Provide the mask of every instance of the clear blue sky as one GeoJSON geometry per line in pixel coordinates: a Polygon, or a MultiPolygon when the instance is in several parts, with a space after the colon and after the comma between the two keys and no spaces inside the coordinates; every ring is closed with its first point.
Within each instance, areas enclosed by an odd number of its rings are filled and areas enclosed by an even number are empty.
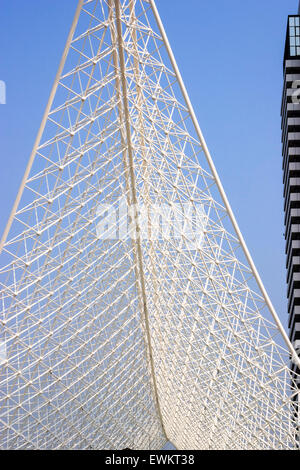
{"type": "MultiPolygon", "coordinates": [[[[286,298],[281,154],[280,109],[282,82],[282,61],[287,15],[297,13],[298,0],[212,0],[157,0],[158,7],[201,126],[226,191],[247,243],[273,302],[281,318],[286,326],[286,298]]],[[[76,0],[15,0],[2,3],[1,14],[0,40],[1,46],[0,79],[7,83],[7,105],[0,105],[0,142],[1,162],[0,185],[0,229],[2,233],[25,168],[44,110],[76,6],[76,0]]]]}

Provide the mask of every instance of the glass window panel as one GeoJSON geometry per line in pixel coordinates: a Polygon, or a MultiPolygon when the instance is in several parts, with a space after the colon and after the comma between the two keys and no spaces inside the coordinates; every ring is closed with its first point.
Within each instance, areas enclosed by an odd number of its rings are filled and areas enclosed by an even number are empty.
{"type": "Polygon", "coordinates": [[[297,55],[300,55],[300,47],[297,47],[297,55]]]}
{"type": "Polygon", "coordinates": [[[295,28],[294,27],[290,27],[290,36],[295,36],[295,28]]]}
{"type": "Polygon", "coordinates": [[[290,50],[290,54],[291,56],[295,56],[296,52],[295,51],[295,47],[291,47],[290,50]]]}
{"type": "Polygon", "coordinates": [[[296,35],[300,35],[300,28],[298,27],[296,27],[296,35]]]}
{"type": "Polygon", "coordinates": [[[295,25],[298,26],[299,26],[299,17],[295,18],[295,25]]]}
{"type": "Polygon", "coordinates": [[[296,38],[294,37],[290,37],[290,44],[291,46],[295,46],[296,44],[296,38]]]}
{"type": "Polygon", "coordinates": [[[290,24],[290,26],[294,26],[295,24],[295,19],[294,18],[290,18],[289,22],[290,24]]]}
{"type": "Polygon", "coordinates": [[[295,40],[297,46],[300,46],[300,37],[296,37],[295,40]]]}

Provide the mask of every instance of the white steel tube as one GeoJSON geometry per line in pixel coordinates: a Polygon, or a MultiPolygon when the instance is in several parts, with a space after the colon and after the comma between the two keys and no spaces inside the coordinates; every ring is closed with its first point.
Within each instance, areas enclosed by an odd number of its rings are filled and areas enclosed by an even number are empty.
{"type": "MultiPolygon", "coordinates": [[[[120,0],[114,0],[115,8],[117,32],[117,36],[119,56],[119,60],[123,97],[123,103],[125,119],[125,124],[127,140],[127,146],[129,166],[130,186],[132,197],[132,202],[135,209],[137,206],[137,198],[132,143],[130,125],[130,118],[128,104],[126,77],[126,68],[124,54],[124,50],[122,34],[122,21],[120,9],[120,0]]],[[[152,351],[151,337],[149,321],[149,317],[145,284],[145,279],[143,263],[143,257],[141,244],[140,229],[136,212],[134,215],[134,219],[136,226],[136,233],[138,234],[136,238],[137,258],[142,301],[148,349],[152,379],[157,410],[160,421],[166,440],[168,440],[167,434],[164,425],[159,399],[158,388],[156,378],[155,369],[152,351]]]]}
{"type": "Polygon", "coordinates": [[[16,213],[30,172],[33,164],[37,149],[39,145],[46,123],[56,92],[57,88],[60,78],[64,66],[71,42],[73,37],[80,13],[84,0],[79,0],[73,21],[66,43],[63,53],[55,79],[50,94],[40,127],[37,135],[35,141],[27,166],[22,180],[12,209],[7,223],[0,243],[0,254],[2,250],[5,243],[11,227],[14,218],[16,213]]]}
{"type": "Polygon", "coordinates": [[[249,264],[264,299],[285,341],[288,348],[292,355],[294,361],[300,369],[300,360],[279,318],[267,293],[246,244],[238,225],[226,195],[222,184],[205,141],[185,86],[169,42],[154,0],[149,0],[163,40],[166,48],[179,85],[187,106],[201,145],[220,193],[229,216],[249,264]]]}

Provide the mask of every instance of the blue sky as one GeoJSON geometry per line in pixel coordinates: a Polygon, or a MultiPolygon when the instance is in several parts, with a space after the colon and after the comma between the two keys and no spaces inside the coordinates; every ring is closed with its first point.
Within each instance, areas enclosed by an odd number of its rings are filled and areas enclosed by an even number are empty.
{"type": "MultiPolygon", "coordinates": [[[[273,303],[285,325],[287,320],[286,301],[281,152],[280,111],[282,84],[282,61],[287,15],[297,13],[298,0],[257,0],[242,2],[238,0],[216,0],[212,1],[188,0],[157,0],[157,4],[180,69],[195,109],[198,119],[238,222],[273,303]]],[[[1,45],[0,79],[5,81],[7,89],[7,105],[0,105],[0,145],[1,161],[0,188],[0,231],[3,231],[27,162],[43,113],[76,6],[76,0],[13,0],[2,5],[0,36],[1,45]]]]}

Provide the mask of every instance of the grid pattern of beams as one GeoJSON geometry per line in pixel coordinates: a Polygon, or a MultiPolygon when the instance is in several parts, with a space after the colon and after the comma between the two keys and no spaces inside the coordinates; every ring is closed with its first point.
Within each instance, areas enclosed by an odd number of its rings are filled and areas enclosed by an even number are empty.
{"type": "Polygon", "coordinates": [[[210,164],[177,73],[152,0],[80,0],[51,102],[21,192],[20,201],[12,215],[9,234],[1,255],[2,344],[5,351],[0,366],[0,444],[2,448],[161,448],[168,438],[179,449],[236,448],[297,448],[297,427],[295,409],[299,378],[289,367],[291,348],[258,282],[210,164]],[[114,215],[120,213],[120,200],[130,209],[129,220],[132,231],[122,235],[114,215]],[[101,229],[105,212],[110,211],[110,234],[104,238],[101,229]],[[146,217],[140,217],[141,208],[145,209],[146,217]]]}

